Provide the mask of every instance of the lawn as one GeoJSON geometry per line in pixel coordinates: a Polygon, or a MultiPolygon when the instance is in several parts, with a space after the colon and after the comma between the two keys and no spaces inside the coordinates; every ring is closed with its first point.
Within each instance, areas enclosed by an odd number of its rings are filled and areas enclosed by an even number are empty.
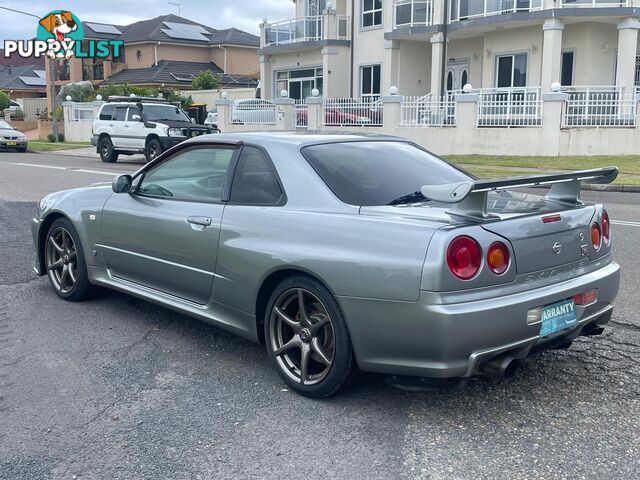
{"type": "Polygon", "coordinates": [[[84,148],[92,145],[87,142],[78,143],[68,142],[61,142],[55,143],[35,141],[28,141],[28,150],[36,152],[44,152],[60,150],[84,148]]]}
{"type": "Polygon", "coordinates": [[[640,185],[640,156],[605,156],[583,157],[527,157],[505,156],[464,155],[447,157],[448,160],[461,166],[481,178],[492,178],[512,176],[531,175],[539,171],[543,172],[575,170],[596,168],[610,166],[618,166],[620,173],[614,184],[640,185]]]}

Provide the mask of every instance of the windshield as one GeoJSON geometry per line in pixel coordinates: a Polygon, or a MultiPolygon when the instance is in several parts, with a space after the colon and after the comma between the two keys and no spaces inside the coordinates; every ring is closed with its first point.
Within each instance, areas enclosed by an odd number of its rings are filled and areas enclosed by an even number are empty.
{"type": "Polygon", "coordinates": [[[144,105],[144,110],[147,120],[151,122],[168,121],[177,121],[190,122],[190,118],[178,107],[167,105],[144,105]]]}
{"type": "MultiPolygon", "coordinates": [[[[303,155],[337,197],[344,202],[351,205],[366,206],[386,205],[403,196],[419,192],[422,186],[469,181],[472,177],[433,155],[413,145],[402,142],[373,141],[324,144],[302,148],[303,155]]],[[[418,198],[414,201],[424,201],[424,198],[418,198]]]]}

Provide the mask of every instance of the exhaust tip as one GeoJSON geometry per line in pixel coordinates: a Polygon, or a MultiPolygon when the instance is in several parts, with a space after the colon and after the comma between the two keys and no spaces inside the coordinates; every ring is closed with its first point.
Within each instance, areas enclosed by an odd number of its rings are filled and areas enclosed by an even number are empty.
{"type": "Polygon", "coordinates": [[[522,361],[509,356],[500,356],[486,362],[481,369],[486,375],[496,378],[512,379],[517,372],[522,365],[522,361]]]}

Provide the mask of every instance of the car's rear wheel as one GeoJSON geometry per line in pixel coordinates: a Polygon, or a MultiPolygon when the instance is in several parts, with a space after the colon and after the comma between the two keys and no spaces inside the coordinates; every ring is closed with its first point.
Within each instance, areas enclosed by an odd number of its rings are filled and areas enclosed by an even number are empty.
{"type": "Polygon", "coordinates": [[[156,159],[162,152],[162,145],[158,139],[153,138],[147,142],[147,145],[145,149],[145,153],[146,161],[150,162],[156,159]]]}
{"type": "Polygon", "coordinates": [[[100,156],[102,161],[106,163],[113,163],[117,161],[118,157],[118,152],[115,151],[113,144],[110,138],[105,136],[99,142],[99,150],[100,156]]]}
{"type": "Polygon", "coordinates": [[[79,238],[73,226],[69,220],[61,218],[54,221],[48,230],[45,242],[45,264],[50,282],[54,290],[61,298],[71,301],[77,301],[85,299],[90,295],[92,286],[90,285],[82,248],[79,238]]]}
{"type": "Polygon", "coordinates": [[[265,336],[268,353],[279,374],[288,385],[302,395],[318,398],[322,398],[335,394],[349,384],[356,370],[356,366],[349,334],[343,316],[335,299],[325,287],[313,279],[302,276],[293,276],[280,283],[272,293],[265,316],[265,336]]]}

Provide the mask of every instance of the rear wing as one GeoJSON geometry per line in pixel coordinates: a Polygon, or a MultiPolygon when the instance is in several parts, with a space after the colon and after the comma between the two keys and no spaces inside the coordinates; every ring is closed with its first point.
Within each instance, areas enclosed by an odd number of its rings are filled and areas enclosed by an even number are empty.
{"type": "Polygon", "coordinates": [[[492,218],[487,212],[487,199],[489,191],[507,190],[517,188],[552,185],[545,198],[572,205],[580,204],[580,188],[581,182],[596,184],[607,184],[613,182],[618,176],[618,167],[611,167],[554,174],[548,174],[497,179],[462,182],[450,184],[425,186],[421,188],[421,192],[426,198],[440,202],[453,204],[448,211],[449,214],[478,220],[482,220],[492,218]]]}

